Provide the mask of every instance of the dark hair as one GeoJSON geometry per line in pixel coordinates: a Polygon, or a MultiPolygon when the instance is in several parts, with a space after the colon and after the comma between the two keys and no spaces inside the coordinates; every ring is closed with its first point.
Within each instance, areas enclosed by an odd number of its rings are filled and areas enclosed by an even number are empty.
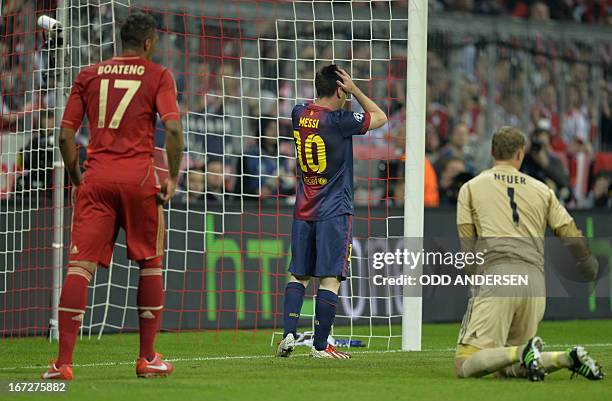
{"type": "Polygon", "coordinates": [[[337,74],[338,69],[336,65],[331,64],[322,68],[316,73],[315,82],[315,86],[317,94],[317,97],[329,97],[334,96],[338,87],[336,81],[341,79],[337,74]]]}
{"type": "Polygon", "coordinates": [[[154,32],[157,25],[157,22],[153,16],[139,12],[134,12],[129,15],[121,27],[120,34],[123,48],[138,48],[142,47],[145,41],[150,38],[154,32]]]}
{"type": "Polygon", "coordinates": [[[494,135],[492,141],[492,150],[491,148],[492,155],[495,160],[508,160],[512,158],[517,151],[524,148],[525,144],[525,138],[521,131],[515,128],[508,126],[503,126],[494,135]]]}

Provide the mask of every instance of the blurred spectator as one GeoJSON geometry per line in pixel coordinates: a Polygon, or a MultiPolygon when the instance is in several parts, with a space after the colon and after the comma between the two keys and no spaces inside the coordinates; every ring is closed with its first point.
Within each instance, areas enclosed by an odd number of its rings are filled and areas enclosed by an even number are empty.
{"type": "MultiPolygon", "coordinates": [[[[15,129],[15,125],[20,117],[24,114],[14,108],[16,104],[14,97],[15,92],[11,86],[10,73],[3,72],[0,68],[0,136],[3,132],[7,132],[15,129]]],[[[2,54],[2,42],[0,42],[0,54],[2,54]]]]}
{"type": "Polygon", "coordinates": [[[545,183],[552,189],[553,189],[562,200],[567,200],[569,197],[569,182],[565,167],[562,161],[556,156],[552,152],[550,141],[551,134],[548,130],[542,129],[536,129],[532,135],[527,147],[525,158],[521,167],[521,171],[545,183]]]}
{"type": "Polygon", "coordinates": [[[543,1],[536,1],[531,5],[530,12],[530,20],[538,22],[545,22],[550,21],[550,11],[548,5],[543,1]]]}
{"type": "MultiPolygon", "coordinates": [[[[55,139],[54,135],[55,115],[53,111],[49,110],[40,110],[37,122],[37,128],[32,131],[30,140],[17,156],[16,165],[17,170],[21,170],[24,173],[17,179],[16,186],[16,191],[45,191],[49,197],[52,193],[51,191],[54,186],[54,155],[55,139]]],[[[82,165],[86,157],[86,149],[83,143],[79,143],[78,149],[79,153],[79,162],[82,165]]],[[[68,183],[68,176],[66,172],[65,182],[68,183]]]]}
{"type": "MultiPolygon", "coordinates": [[[[365,189],[364,205],[403,191],[400,156],[405,154],[406,44],[394,36],[388,46],[374,38],[388,37],[387,27],[374,21],[368,30],[355,22],[347,36],[344,28],[334,37],[315,32],[314,24],[273,24],[256,29],[268,40],[252,41],[247,30],[233,32],[238,39],[213,40],[202,48],[200,28],[207,32],[213,22],[178,13],[183,17],[166,21],[159,33],[162,46],[156,56],[177,76],[187,147],[188,165],[196,168],[184,179],[188,198],[221,202],[232,187],[241,193],[280,197],[290,203],[295,191],[295,158],[289,115],[294,104],[314,98],[313,71],[325,60],[340,60],[377,102],[389,112],[390,124],[368,135],[362,143],[386,150],[377,162],[356,159],[356,191],[365,189]],[[175,38],[186,30],[193,32],[179,41],[175,38]],[[362,46],[351,46],[351,39],[363,40],[362,46]],[[295,34],[302,38],[313,38],[296,43],[295,34]]],[[[531,20],[524,28],[533,28],[532,41],[510,35],[467,34],[434,28],[429,38],[428,60],[426,153],[440,181],[442,203],[453,203],[454,191],[466,174],[488,166],[489,151],[483,146],[492,128],[507,124],[529,130],[543,128],[551,133],[534,141],[534,148],[528,152],[524,168],[558,189],[572,185],[584,202],[596,191],[587,184],[604,181],[588,176],[594,150],[612,149],[610,65],[612,46],[598,47],[584,34],[583,41],[537,33],[540,22],[559,19],[594,24],[612,24],[609,0],[429,0],[430,11],[512,16],[531,20]],[[596,79],[602,79],[598,110],[594,91],[596,79]]],[[[27,103],[53,105],[53,91],[39,91],[47,56],[25,41],[23,18],[14,16],[29,2],[5,0],[0,21],[0,54],[7,56],[0,60],[0,132],[10,128],[23,138],[30,135],[27,103]]],[[[98,60],[113,51],[111,7],[90,5],[77,11],[80,19],[98,22],[75,31],[83,45],[72,54],[84,64],[98,60]]],[[[389,6],[384,2],[347,2],[364,14],[375,7],[377,15],[389,6]]],[[[157,147],[163,147],[163,129],[156,137],[157,147]]],[[[35,137],[45,124],[43,120],[34,132],[35,137]]],[[[30,146],[39,146],[33,137],[30,146]]],[[[436,182],[426,178],[426,185],[436,182]]]]}
{"type": "MultiPolygon", "coordinates": [[[[558,108],[556,90],[552,84],[546,84],[539,89],[538,92],[537,101],[531,111],[531,120],[534,128],[540,127],[542,120],[547,120],[550,125],[550,131],[552,134],[553,139],[558,137],[560,134],[560,119],[557,112],[558,108]]],[[[562,141],[557,145],[554,140],[551,142],[555,150],[564,150],[562,141]]]]}
{"type": "Polygon", "coordinates": [[[16,167],[23,171],[23,175],[17,179],[16,188],[17,191],[27,191],[34,190],[45,191],[53,188],[54,134],[53,133],[54,122],[54,113],[41,111],[38,120],[38,127],[31,132],[31,139],[21,151],[17,158],[16,167]]]}
{"type": "Polygon", "coordinates": [[[223,157],[224,153],[224,137],[223,98],[216,96],[198,96],[192,104],[192,108],[185,114],[183,125],[187,135],[188,145],[191,152],[195,153],[197,159],[203,162],[204,155],[208,158],[215,157],[223,157]]]}
{"type": "Polygon", "coordinates": [[[208,207],[216,205],[223,205],[227,202],[235,201],[235,197],[227,191],[226,180],[226,172],[222,160],[218,158],[211,158],[202,169],[195,167],[190,170],[186,178],[185,187],[185,194],[182,201],[186,203],[201,204],[206,203],[208,207]]]}
{"type": "Polygon", "coordinates": [[[439,157],[440,143],[440,139],[438,134],[434,127],[428,124],[426,128],[425,149],[426,155],[429,160],[431,164],[435,165],[439,157]]]}
{"type": "Polygon", "coordinates": [[[218,159],[211,159],[206,166],[206,181],[205,185],[206,189],[206,201],[214,203],[221,203],[232,200],[231,196],[225,193],[225,186],[224,167],[222,161],[218,159]]]}
{"type": "Polygon", "coordinates": [[[438,188],[437,178],[435,170],[430,162],[426,156],[425,160],[424,173],[424,206],[428,208],[438,207],[440,204],[440,198],[438,188]]]}
{"type": "Polygon", "coordinates": [[[590,140],[589,136],[590,130],[590,126],[588,116],[588,109],[585,105],[581,103],[579,91],[578,87],[575,85],[570,85],[568,88],[567,98],[568,102],[568,110],[564,115],[562,123],[562,138],[567,147],[571,146],[572,142],[576,141],[582,144],[590,144],[590,140]]]}
{"type": "Polygon", "coordinates": [[[450,10],[453,11],[468,13],[473,11],[474,7],[474,0],[455,0],[451,2],[449,2],[450,6],[450,10]]]}
{"type": "Polygon", "coordinates": [[[464,152],[469,139],[469,129],[466,123],[458,123],[453,129],[448,143],[439,150],[439,157],[435,164],[435,169],[437,174],[440,175],[444,166],[449,160],[454,159],[460,160],[463,164],[464,168],[471,171],[473,168],[471,157],[464,152]]]}
{"type": "Polygon", "coordinates": [[[246,150],[244,158],[244,169],[243,176],[245,193],[266,196],[278,194],[278,173],[277,163],[279,163],[277,144],[278,140],[277,125],[277,121],[269,118],[261,118],[261,124],[262,134],[260,140],[246,150]]]}
{"type": "MultiPolygon", "coordinates": [[[[427,158],[425,158],[424,171],[424,206],[428,208],[434,208],[440,206],[440,196],[438,189],[437,177],[433,167],[427,158]]],[[[405,196],[405,183],[403,167],[398,174],[398,180],[394,181],[393,189],[392,204],[399,205],[403,205],[405,196]]]]}
{"type": "Polygon", "coordinates": [[[480,0],[476,2],[474,10],[476,13],[488,15],[497,15],[501,14],[505,12],[503,5],[503,0],[480,0]]]}
{"type": "Polygon", "coordinates": [[[502,94],[500,104],[496,109],[496,120],[495,126],[498,127],[505,125],[516,127],[520,127],[523,125],[521,120],[522,106],[520,99],[517,95],[509,94],[502,94]]]}
{"type": "Polygon", "coordinates": [[[466,172],[466,168],[464,162],[458,158],[451,158],[446,160],[442,166],[439,176],[438,186],[440,195],[440,205],[456,205],[459,190],[461,185],[469,180],[472,176],[471,174],[466,172]]]}
{"type": "Polygon", "coordinates": [[[481,92],[480,83],[473,78],[468,81],[462,82],[460,84],[460,94],[458,116],[458,120],[466,124],[469,129],[469,133],[475,136],[478,136],[482,134],[484,130],[485,120],[484,122],[486,101],[484,96],[481,97],[481,92]]]}
{"type": "Polygon", "coordinates": [[[506,15],[522,18],[528,18],[533,21],[541,22],[553,19],[560,20],[572,20],[578,22],[593,24],[607,24],[611,14],[612,5],[609,0],[429,0],[429,10],[433,13],[437,12],[450,11],[491,15],[508,14],[506,15]]]}
{"type": "Polygon", "coordinates": [[[198,203],[202,202],[206,199],[205,194],[205,173],[200,169],[196,168],[192,168],[188,173],[186,179],[186,193],[183,199],[184,203],[198,203]]]}
{"type": "Polygon", "coordinates": [[[589,195],[589,207],[608,208],[612,208],[612,180],[609,174],[601,173],[596,176],[593,184],[592,189],[589,195]]]}
{"type": "Polygon", "coordinates": [[[0,78],[0,136],[4,132],[9,131],[13,125],[17,120],[17,113],[13,113],[5,103],[2,98],[2,88],[1,76],[0,78]]]}
{"type": "Polygon", "coordinates": [[[427,85],[427,121],[430,126],[435,129],[440,139],[446,141],[448,136],[449,114],[447,107],[443,103],[444,100],[440,91],[440,84],[427,85]]]}

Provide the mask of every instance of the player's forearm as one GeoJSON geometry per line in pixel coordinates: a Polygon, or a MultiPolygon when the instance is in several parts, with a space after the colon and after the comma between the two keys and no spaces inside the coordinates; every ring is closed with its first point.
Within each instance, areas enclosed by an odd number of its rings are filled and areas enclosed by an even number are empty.
{"type": "Polygon", "coordinates": [[[577,261],[577,267],[581,275],[586,279],[590,281],[595,279],[598,273],[599,267],[597,260],[592,255],[588,246],[587,242],[582,233],[576,226],[574,221],[571,222],[554,230],[554,234],[559,238],[570,251],[577,261]]]}
{"type": "Polygon", "coordinates": [[[576,226],[573,220],[571,222],[560,227],[554,230],[554,235],[558,237],[569,249],[573,256],[578,260],[587,259],[590,255],[590,251],[581,231],[576,226]]]}
{"type": "MultiPolygon", "coordinates": [[[[458,224],[457,227],[460,243],[462,253],[463,252],[475,252],[477,237],[476,227],[472,224],[458,224]]],[[[468,274],[473,274],[477,273],[479,265],[473,264],[469,264],[465,266],[464,271],[468,274]]]]}
{"type": "Polygon", "coordinates": [[[165,123],[166,133],[166,149],[168,161],[168,168],[170,177],[175,180],[178,179],[180,164],[182,157],[183,145],[183,133],[179,121],[168,121],[165,123]]]}
{"type": "Polygon", "coordinates": [[[352,93],[355,98],[364,110],[371,115],[370,129],[375,129],[380,127],[387,122],[387,116],[378,105],[364,94],[356,85],[352,93]]]}
{"type": "Polygon", "coordinates": [[[81,174],[78,159],[78,155],[76,145],[74,141],[74,137],[75,131],[68,128],[60,128],[59,146],[63,161],[73,185],[80,185],[81,181],[81,174]]]}

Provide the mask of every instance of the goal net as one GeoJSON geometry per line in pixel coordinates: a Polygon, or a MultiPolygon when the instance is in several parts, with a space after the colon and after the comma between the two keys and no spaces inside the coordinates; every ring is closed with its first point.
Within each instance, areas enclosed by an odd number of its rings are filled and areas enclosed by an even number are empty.
{"type": "MultiPolygon", "coordinates": [[[[53,175],[54,142],[46,141],[47,162],[19,166],[19,155],[38,137],[40,129],[53,130],[51,122],[61,114],[61,104],[54,97],[64,96],[79,69],[120,52],[118,26],[131,8],[150,13],[157,18],[159,39],[155,60],[171,69],[177,82],[186,142],[177,195],[166,209],[167,236],[164,275],[166,296],[162,330],[174,331],[188,330],[246,332],[266,336],[282,331],[282,300],[290,257],[292,211],[296,185],[296,167],[290,116],[294,104],[313,101],[315,71],[330,62],[345,68],[360,87],[389,115],[389,124],[354,140],[356,205],[351,277],[342,284],[333,336],[338,339],[362,340],[362,344],[398,348],[401,340],[402,290],[373,285],[373,271],[364,255],[373,238],[379,238],[381,248],[403,235],[406,50],[407,46],[407,2],[399,1],[154,1],[98,1],[65,0],[49,3],[48,9],[36,9],[29,2],[13,14],[25,21],[19,34],[16,63],[23,83],[14,94],[32,105],[2,131],[2,163],[0,281],[0,333],[4,336],[38,334],[48,329],[53,310],[54,276],[57,248],[65,263],[69,245],[70,205],[62,174],[53,175]],[[66,65],[62,69],[41,60],[45,54],[39,28],[33,28],[32,21],[43,13],[62,21],[66,65]],[[47,177],[42,188],[18,184],[42,176],[47,177]],[[61,89],[53,79],[61,74],[65,82],[61,89]],[[59,223],[64,240],[55,230],[59,223]]],[[[124,237],[120,234],[110,269],[98,269],[89,289],[88,306],[81,333],[86,336],[137,329],[136,308],[137,265],[127,260],[124,237]]],[[[315,286],[308,289],[298,331],[313,331],[315,286]]],[[[156,133],[156,163],[162,175],[164,167],[163,130],[156,133]]],[[[84,147],[89,136],[86,121],[77,138],[84,147]]],[[[361,108],[354,99],[347,107],[360,112],[361,108]]]]}

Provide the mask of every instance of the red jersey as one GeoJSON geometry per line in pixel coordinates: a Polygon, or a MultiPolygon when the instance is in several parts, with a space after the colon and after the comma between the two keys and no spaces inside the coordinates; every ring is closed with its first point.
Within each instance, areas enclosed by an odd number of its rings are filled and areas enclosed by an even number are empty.
{"type": "Polygon", "coordinates": [[[176,88],[174,78],[168,69],[140,57],[115,57],[84,69],[78,75],[73,85],[60,126],[77,130],[81,125],[84,115],[88,118],[91,135],[87,149],[87,159],[85,163],[85,179],[89,182],[108,182],[128,184],[143,184],[153,173],[154,136],[157,113],[164,122],[180,119],[176,96],[176,88]]]}

